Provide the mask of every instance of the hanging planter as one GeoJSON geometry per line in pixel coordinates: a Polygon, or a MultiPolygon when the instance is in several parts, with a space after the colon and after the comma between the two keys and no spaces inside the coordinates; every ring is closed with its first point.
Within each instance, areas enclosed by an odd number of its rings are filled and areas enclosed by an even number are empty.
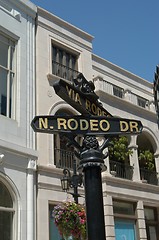
{"type": "Polygon", "coordinates": [[[54,209],[52,213],[53,218],[58,229],[60,234],[67,240],[86,240],[86,217],[85,210],[83,206],[74,202],[64,202],[54,207],[54,209]]]}

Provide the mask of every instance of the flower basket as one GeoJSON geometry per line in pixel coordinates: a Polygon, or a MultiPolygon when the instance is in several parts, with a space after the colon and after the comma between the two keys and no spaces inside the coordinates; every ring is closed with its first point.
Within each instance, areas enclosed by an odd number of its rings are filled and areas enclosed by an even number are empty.
{"type": "Polygon", "coordinates": [[[72,239],[75,240],[86,240],[86,217],[85,210],[83,206],[74,202],[64,202],[54,207],[52,214],[55,223],[58,229],[60,234],[67,239],[67,237],[72,236],[72,239]]]}

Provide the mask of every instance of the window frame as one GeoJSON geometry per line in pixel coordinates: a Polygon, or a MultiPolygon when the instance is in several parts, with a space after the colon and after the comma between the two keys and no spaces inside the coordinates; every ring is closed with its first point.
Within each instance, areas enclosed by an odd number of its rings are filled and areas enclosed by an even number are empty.
{"type": "Polygon", "coordinates": [[[75,78],[76,78],[79,73],[78,70],[78,65],[79,53],[76,52],[78,51],[75,51],[61,44],[59,44],[53,41],[51,41],[51,72],[52,74],[67,80],[71,80],[70,81],[75,78]],[[56,54],[53,53],[55,52],[56,54]]]}
{"type": "Polygon", "coordinates": [[[137,95],[137,103],[139,107],[146,108],[148,105],[148,100],[142,97],[137,95]]]}
{"type": "Polygon", "coordinates": [[[18,239],[18,230],[19,228],[17,224],[18,217],[17,210],[18,209],[17,202],[18,202],[16,196],[15,192],[13,188],[13,186],[11,186],[9,182],[8,182],[4,179],[3,178],[3,177],[0,173],[0,181],[5,187],[8,191],[8,193],[9,193],[12,200],[13,206],[9,208],[7,207],[0,206],[0,211],[11,212],[13,214],[12,221],[12,225],[11,227],[12,231],[12,235],[10,239],[11,240],[18,239]]]}
{"type": "Polygon", "coordinates": [[[5,71],[6,73],[6,79],[4,80],[2,78],[2,83],[3,85],[3,81],[6,81],[6,93],[5,91],[6,96],[1,94],[1,102],[3,97],[5,104],[5,108],[3,113],[2,110],[3,105],[0,109],[0,115],[2,115],[9,118],[15,119],[15,105],[16,87],[16,68],[17,50],[17,40],[10,36],[0,31],[0,43],[5,44],[7,47],[8,45],[7,62],[7,66],[1,65],[0,63],[0,71],[5,71]],[[5,99],[6,97],[6,101],[5,99]]]}
{"type": "Polygon", "coordinates": [[[155,227],[156,231],[156,239],[159,240],[159,230],[157,226],[158,226],[159,222],[158,213],[158,209],[154,207],[146,206],[144,206],[144,217],[145,215],[145,209],[152,209],[154,212],[154,220],[150,220],[146,219],[146,216],[145,218],[146,232],[147,236],[147,240],[150,240],[149,229],[150,225],[151,226],[155,227]]]}
{"type": "Polygon", "coordinates": [[[113,95],[121,99],[123,98],[124,89],[116,85],[112,84],[113,88],[113,95]]]}
{"type": "Polygon", "coordinates": [[[137,203],[132,201],[128,201],[121,199],[113,198],[112,200],[113,206],[114,222],[114,229],[115,227],[115,220],[119,221],[123,221],[125,220],[130,222],[134,222],[135,232],[136,237],[137,235],[137,239],[139,234],[138,230],[137,217],[137,203]],[[134,215],[125,214],[117,213],[114,212],[114,201],[124,203],[128,203],[133,205],[134,215]]]}
{"type": "Polygon", "coordinates": [[[133,220],[137,220],[136,206],[136,202],[125,201],[123,200],[113,198],[113,203],[115,202],[128,203],[133,205],[134,215],[125,214],[117,213],[114,212],[114,204],[113,204],[113,208],[114,218],[128,219],[133,220]]]}
{"type": "MultiPolygon", "coordinates": [[[[49,223],[49,240],[53,240],[55,239],[51,239],[51,232],[50,228],[51,222],[51,218],[50,214],[51,216],[51,211],[53,211],[53,208],[60,202],[57,203],[53,202],[55,203],[49,202],[48,207],[49,221],[48,225],[49,223]]],[[[59,240],[64,240],[62,237],[62,235],[61,237],[59,232],[58,232],[59,236],[61,239],[59,240]]],[[[56,226],[54,223],[56,229],[57,229],[57,232],[58,230],[56,226]]],[[[52,220],[53,222],[53,217],[52,220]]]]}

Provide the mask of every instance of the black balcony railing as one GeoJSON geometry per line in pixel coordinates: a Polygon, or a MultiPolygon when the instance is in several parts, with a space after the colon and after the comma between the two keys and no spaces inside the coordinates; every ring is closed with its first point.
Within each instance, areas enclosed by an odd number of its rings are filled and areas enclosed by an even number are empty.
{"type": "Polygon", "coordinates": [[[71,81],[71,80],[76,78],[79,73],[79,72],[70,68],[55,61],[52,61],[52,74],[56,75],[57,76],[65,79],[71,81]]]}
{"type": "Polygon", "coordinates": [[[124,163],[112,161],[110,159],[110,172],[112,172],[116,177],[121,178],[132,180],[133,174],[133,166],[128,165],[124,163]]]}
{"type": "Polygon", "coordinates": [[[155,171],[150,170],[142,168],[140,168],[140,174],[141,180],[143,180],[147,182],[148,184],[157,185],[158,185],[158,183],[157,172],[155,171]]]}
{"type": "Polygon", "coordinates": [[[73,169],[73,162],[75,155],[74,157],[74,152],[70,151],[62,150],[64,149],[59,149],[55,148],[54,150],[54,154],[55,164],[57,168],[63,168],[61,169],[67,168],[71,170],[73,169]]]}

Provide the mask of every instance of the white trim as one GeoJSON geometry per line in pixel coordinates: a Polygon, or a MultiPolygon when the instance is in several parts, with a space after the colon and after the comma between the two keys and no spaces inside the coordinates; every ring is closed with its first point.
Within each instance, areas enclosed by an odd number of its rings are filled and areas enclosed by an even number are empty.
{"type": "Polygon", "coordinates": [[[30,159],[28,164],[27,179],[27,238],[25,239],[30,240],[34,240],[35,234],[35,227],[36,229],[35,222],[35,209],[34,202],[35,204],[34,198],[35,200],[34,187],[34,171],[36,171],[36,161],[30,159]]]}

